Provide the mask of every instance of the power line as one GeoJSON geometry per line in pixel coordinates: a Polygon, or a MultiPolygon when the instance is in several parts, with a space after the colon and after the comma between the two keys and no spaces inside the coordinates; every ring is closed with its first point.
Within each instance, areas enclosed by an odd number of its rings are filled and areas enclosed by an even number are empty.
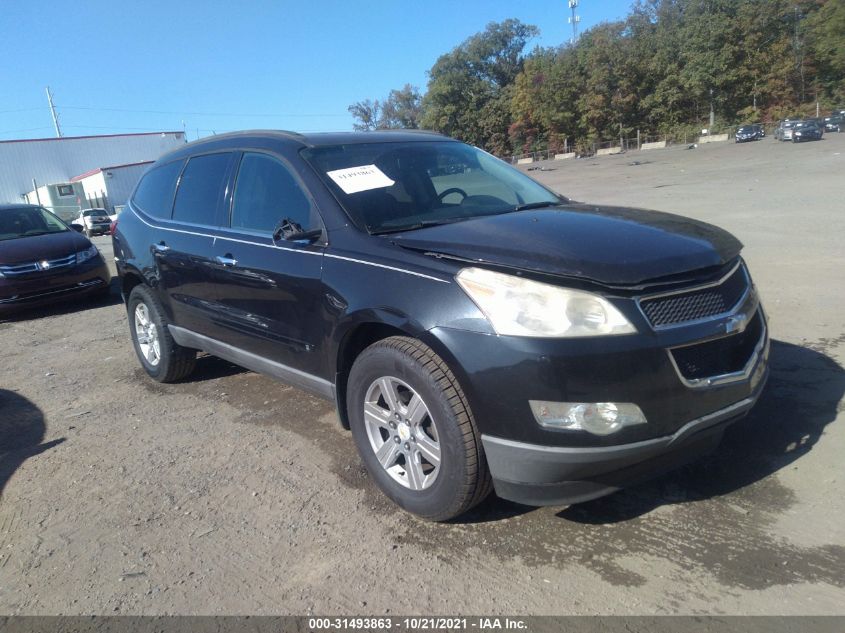
{"type": "Polygon", "coordinates": [[[20,133],[23,132],[35,131],[47,129],[51,129],[51,126],[42,126],[40,127],[28,128],[13,130],[0,131],[0,135],[20,133]]]}
{"type": "Polygon", "coordinates": [[[335,113],[331,114],[311,113],[252,113],[218,112],[178,111],[150,110],[132,109],[102,107],[80,106],[67,106],[63,105],[61,109],[79,110],[101,112],[114,112],[171,115],[204,116],[258,117],[348,117],[348,114],[341,114],[335,113]]]}
{"type": "Polygon", "coordinates": [[[48,108],[48,106],[40,106],[36,107],[16,109],[0,110],[0,114],[14,113],[36,111],[40,111],[48,108]]]}

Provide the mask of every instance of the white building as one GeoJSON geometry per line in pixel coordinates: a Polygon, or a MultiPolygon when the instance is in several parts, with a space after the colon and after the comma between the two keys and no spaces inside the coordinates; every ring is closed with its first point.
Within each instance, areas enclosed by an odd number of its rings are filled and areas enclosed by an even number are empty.
{"type": "Polygon", "coordinates": [[[106,208],[113,212],[116,207],[124,206],[141,176],[154,161],[149,160],[130,164],[96,168],[71,179],[71,183],[80,183],[83,188],[84,196],[87,202],[86,206],[98,208],[106,208]]]}
{"type": "MultiPolygon", "coordinates": [[[[75,184],[73,180],[82,180],[97,173],[103,174],[103,184],[110,178],[104,174],[110,171],[121,183],[102,187],[107,194],[114,191],[116,195],[126,189],[123,179],[138,178],[146,167],[137,164],[155,161],[159,156],[184,144],[186,140],[184,132],[166,132],[0,141],[0,204],[25,201],[27,194],[44,186],[55,185],[58,192],[58,185],[75,184]],[[102,167],[107,165],[119,166],[115,168],[102,167]]],[[[89,206],[86,199],[75,200],[78,196],[74,185],[74,201],[68,199],[63,206],[89,206]]],[[[90,190],[95,192],[97,183],[92,181],[90,190]]],[[[124,203],[110,201],[111,206],[124,203]]]]}

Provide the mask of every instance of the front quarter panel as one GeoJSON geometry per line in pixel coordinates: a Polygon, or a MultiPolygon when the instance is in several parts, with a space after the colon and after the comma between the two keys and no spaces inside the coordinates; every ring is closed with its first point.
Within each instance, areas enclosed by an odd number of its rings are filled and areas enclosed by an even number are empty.
{"type": "MultiPolygon", "coordinates": [[[[327,294],[326,301],[327,310],[335,315],[330,319],[334,324],[329,337],[328,350],[338,349],[349,332],[365,322],[388,325],[422,339],[426,332],[438,326],[484,333],[493,333],[489,323],[456,282],[454,276],[460,268],[449,266],[421,267],[429,257],[414,254],[400,260],[332,249],[325,255],[323,276],[327,294]]],[[[337,371],[336,360],[329,358],[329,367],[337,371]]]]}

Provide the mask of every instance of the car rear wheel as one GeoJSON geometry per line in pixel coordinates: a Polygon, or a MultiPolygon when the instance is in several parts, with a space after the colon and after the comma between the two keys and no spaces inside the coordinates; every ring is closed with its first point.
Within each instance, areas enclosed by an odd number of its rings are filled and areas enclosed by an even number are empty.
{"type": "Polygon", "coordinates": [[[187,376],[193,371],[196,361],[196,350],[185,348],[175,343],[168,328],[161,305],[150,289],[142,285],[138,285],[131,291],[128,304],[128,317],[131,336],[136,353],[146,373],[156,381],[165,383],[179,380],[187,376]]]}
{"type": "Polygon", "coordinates": [[[393,501],[406,510],[429,520],[444,521],[462,514],[481,501],[489,494],[492,485],[481,442],[469,405],[457,380],[444,361],[419,340],[403,337],[391,337],[373,344],[357,358],[350,373],[347,389],[348,416],[354,440],[365,465],[378,486],[393,501]]]}

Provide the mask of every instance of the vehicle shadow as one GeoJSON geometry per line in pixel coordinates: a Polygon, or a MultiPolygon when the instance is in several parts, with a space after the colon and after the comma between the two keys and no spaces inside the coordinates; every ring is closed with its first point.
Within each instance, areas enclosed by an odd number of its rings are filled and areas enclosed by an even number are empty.
{"type": "Polygon", "coordinates": [[[6,484],[24,461],[64,442],[65,437],[43,443],[46,427],[43,414],[37,406],[26,398],[12,391],[0,389],[0,500],[6,484]]]}
{"type": "Polygon", "coordinates": [[[193,372],[181,381],[185,383],[197,383],[235,375],[248,372],[249,370],[218,357],[201,353],[197,359],[197,363],[193,372]]]}
{"type": "MultiPolygon", "coordinates": [[[[604,524],[628,521],[645,514],[662,505],[691,502],[717,497],[742,489],[775,473],[807,454],[819,440],[825,427],[836,419],[839,404],[845,393],[845,370],[835,361],[820,351],[773,340],[770,354],[771,370],[769,381],[757,404],[747,417],[728,428],[722,442],[713,453],[677,470],[603,498],[566,507],[556,515],[570,521],[586,524],[604,524]]],[[[532,512],[533,508],[499,499],[491,495],[482,505],[458,519],[458,523],[481,523],[500,520],[532,512]]]]}
{"type": "Polygon", "coordinates": [[[116,305],[122,302],[120,291],[120,281],[119,277],[113,277],[110,281],[108,294],[90,296],[86,297],[62,299],[48,305],[22,309],[18,312],[4,316],[0,316],[0,322],[16,322],[33,320],[72,313],[89,309],[116,305]]]}

